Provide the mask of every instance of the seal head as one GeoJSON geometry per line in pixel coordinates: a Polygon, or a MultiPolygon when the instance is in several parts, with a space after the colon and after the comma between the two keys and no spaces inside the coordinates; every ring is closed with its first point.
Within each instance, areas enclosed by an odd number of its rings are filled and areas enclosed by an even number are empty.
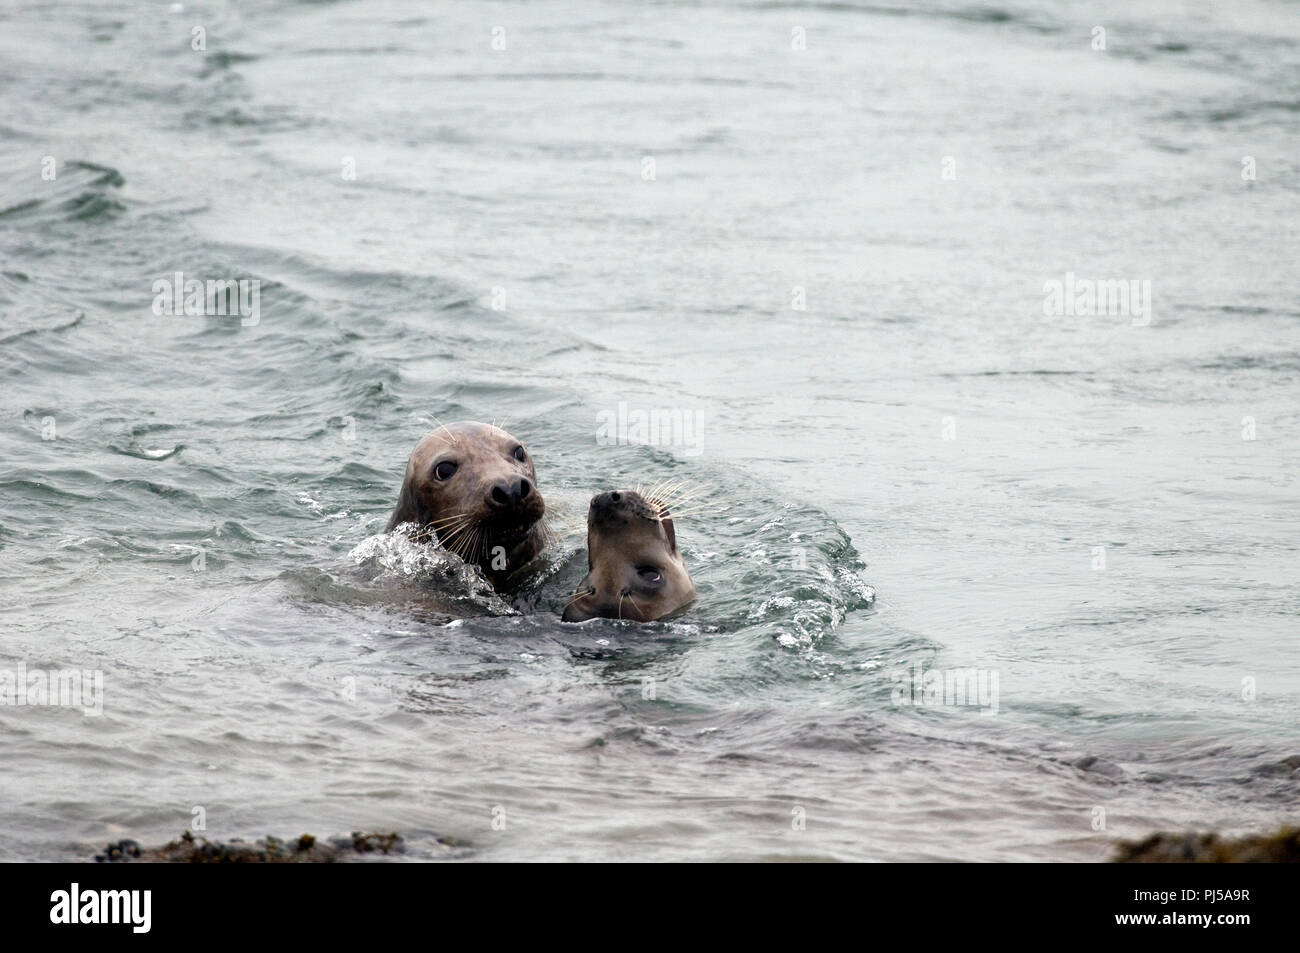
{"type": "Polygon", "coordinates": [[[500,589],[509,577],[539,554],[544,546],[541,520],[545,511],[544,499],[537,489],[533,459],[521,442],[504,430],[488,424],[466,421],[446,425],[422,437],[410,455],[397,505],[386,528],[389,532],[404,523],[415,523],[411,538],[424,542],[436,542],[468,562],[477,564],[494,587],[500,589]]]}
{"type": "Polygon", "coordinates": [[[588,549],[589,571],[576,590],[575,596],[561,615],[564,622],[579,622],[597,617],[616,618],[644,622],[661,618],[689,604],[696,592],[678,551],[673,520],[665,506],[650,502],[635,491],[602,492],[591,500],[588,517],[588,549]]]}

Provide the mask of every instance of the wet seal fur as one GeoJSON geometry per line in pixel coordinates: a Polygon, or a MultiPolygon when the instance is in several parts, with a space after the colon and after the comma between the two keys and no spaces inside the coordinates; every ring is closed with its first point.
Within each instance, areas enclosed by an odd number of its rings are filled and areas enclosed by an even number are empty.
{"type": "Polygon", "coordinates": [[[494,425],[464,421],[445,425],[421,438],[410,455],[396,507],[387,525],[387,532],[409,522],[413,541],[436,542],[465,561],[478,565],[495,589],[507,588],[509,578],[543,551],[545,502],[537,487],[533,459],[518,439],[494,425]]]}
{"type": "Polygon", "coordinates": [[[591,501],[588,516],[588,572],[561,616],[564,622],[579,622],[598,617],[614,618],[645,622],[655,620],[681,609],[695,598],[695,588],[678,550],[674,522],[666,504],[651,492],[649,500],[636,491],[615,491],[598,494],[591,501]]]}

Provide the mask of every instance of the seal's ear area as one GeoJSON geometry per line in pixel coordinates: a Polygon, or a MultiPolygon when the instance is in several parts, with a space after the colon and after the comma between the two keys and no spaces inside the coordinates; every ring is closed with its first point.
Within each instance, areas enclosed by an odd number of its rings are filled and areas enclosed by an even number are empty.
{"type": "Polygon", "coordinates": [[[432,515],[413,488],[410,480],[406,479],[403,483],[395,509],[386,528],[386,532],[390,532],[402,523],[413,522],[422,527],[431,522],[432,515]]]}
{"type": "Polygon", "coordinates": [[[663,528],[669,545],[670,551],[675,554],[677,553],[677,546],[674,523],[666,509],[660,519],[660,524],[663,528]]]}

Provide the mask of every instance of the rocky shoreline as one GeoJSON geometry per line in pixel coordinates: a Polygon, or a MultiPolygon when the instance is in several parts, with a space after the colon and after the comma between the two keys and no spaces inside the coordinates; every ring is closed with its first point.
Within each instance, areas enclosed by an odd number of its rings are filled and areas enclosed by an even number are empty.
{"type": "MultiPolygon", "coordinates": [[[[404,840],[397,833],[357,832],[320,839],[308,833],[286,840],[270,836],[249,842],[234,838],[227,842],[209,840],[186,830],[180,837],[160,847],[144,848],[132,839],[112,843],[93,860],[104,863],[337,863],[387,859],[405,852],[404,840]]],[[[1300,863],[1300,828],[1284,827],[1271,834],[1226,839],[1215,833],[1161,832],[1140,840],[1118,842],[1111,863],[1300,863]]],[[[448,848],[458,847],[452,841],[439,841],[448,848]]]]}
{"type": "Polygon", "coordinates": [[[1142,840],[1120,842],[1112,862],[1119,863],[1300,863],[1300,828],[1285,827],[1273,834],[1228,839],[1212,833],[1156,833],[1142,840]]]}
{"type": "Polygon", "coordinates": [[[401,853],[404,849],[402,838],[396,833],[354,833],[321,840],[307,833],[288,841],[269,836],[250,843],[236,838],[228,842],[212,841],[186,830],[180,837],[158,848],[142,848],[135,840],[124,840],[109,844],[103,853],[95,855],[94,860],[101,863],[334,863],[370,859],[401,853]]]}

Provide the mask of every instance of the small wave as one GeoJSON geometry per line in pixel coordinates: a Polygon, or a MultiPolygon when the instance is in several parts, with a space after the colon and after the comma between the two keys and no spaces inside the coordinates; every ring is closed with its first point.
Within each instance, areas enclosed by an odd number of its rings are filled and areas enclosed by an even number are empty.
{"type": "Polygon", "coordinates": [[[48,182],[43,182],[42,195],[22,195],[10,196],[0,193],[0,221],[31,217],[45,210],[53,210],[62,214],[58,217],[80,221],[90,221],[112,216],[124,210],[127,206],[112,193],[124,185],[124,177],[115,169],[84,161],[70,160],[55,169],[56,178],[48,182]]]}
{"type": "Polygon", "coordinates": [[[1042,33],[1059,32],[1061,27],[1047,24],[1024,13],[997,6],[940,5],[924,8],[909,5],[859,4],[826,0],[810,2],[792,2],[788,0],[771,0],[754,4],[759,9],[814,10],[832,13],[853,13],[871,16],[914,17],[919,19],[954,20],[969,23],[999,26],[1012,25],[1042,33]]]}
{"type": "Polygon", "coordinates": [[[145,460],[159,461],[168,459],[180,453],[184,448],[184,444],[177,444],[169,448],[147,448],[134,444],[122,445],[110,443],[107,448],[114,453],[145,460]]]}
{"type": "Polygon", "coordinates": [[[25,337],[49,332],[56,333],[75,328],[81,325],[85,317],[85,312],[80,312],[73,320],[47,327],[33,328],[28,328],[0,338],[0,344],[9,344],[25,337]]]}
{"type": "Polygon", "coordinates": [[[199,76],[204,77],[227,70],[238,64],[258,61],[260,57],[254,54],[248,54],[231,51],[214,50],[206,52],[203,58],[199,76]]]}
{"type": "Polygon", "coordinates": [[[348,557],[365,576],[370,585],[419,583],[423,585],[439,602],[454,605],[470,614],[515,615],[517,611],[496,592],[477,566],[470,565],[443,548],[412,541],[409,535],[412,525],[405,524],[391,531],[368,538],[351,550],[348,557]]]}
{"type": "Polygon", "coordinates": [[[785,649],[811,649],[843,622],[850,612],[872,608],[876,592],[860,576],[865,567],[844,531],[821,511],[788,503],[776,505],[776,514],[732,515],[710,540],[712,554],[696,554],[703,564],[694,572],[703,604],[713,603],[709,616],[725,628],[753,628],[765,632],[785,649]],[[756,602],[754,594],[766,594],[756,602]]]}
{"type": "Polygon", "coordinates": [[[239,106],[226,106],[222,108],[196,108],[184,113],[184,121],[188,129],[200,129],[212,127],[228,127],[240,130],[255,130],[269,132],[303,131],[318,125],[320,121],[289,108],[266,107],[256,113],[239,106]]]}
{"type": "Polygon", "coordinates": [[[1175,110],[1160,117],[1173,122],[1198,124],[1221,125],[1236,123],[1265,123],[1277,120],[1290,122],[1293,114],[1300,112],[1300,100],[1247,100],[1229,105],[1211,105],[1191,110],[1175,110]]]}

